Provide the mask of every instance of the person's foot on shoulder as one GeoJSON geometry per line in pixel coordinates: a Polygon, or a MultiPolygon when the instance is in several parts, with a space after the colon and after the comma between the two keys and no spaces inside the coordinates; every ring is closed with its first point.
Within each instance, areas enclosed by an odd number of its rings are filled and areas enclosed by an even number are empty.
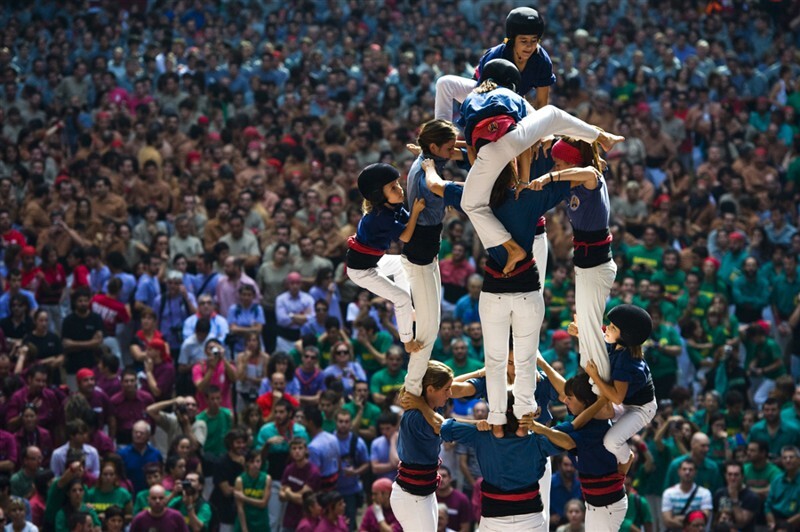
{"type": "Polygon", "coordinates": [[[423,348],[423,344],[419,341],[414,339],[404,343],[405,350],[409,353],[412,354],[419,351],[423,348]]]}

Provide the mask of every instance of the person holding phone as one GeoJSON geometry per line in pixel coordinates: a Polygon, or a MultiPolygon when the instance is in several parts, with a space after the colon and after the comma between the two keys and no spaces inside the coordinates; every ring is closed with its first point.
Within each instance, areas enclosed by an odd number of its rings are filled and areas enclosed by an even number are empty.
{"type": "Polygon", "coordinates": [[[192,379],[197,390],[196,398],[199,410],[203,410],[207,407],[205,392],[211,384],[218,387],[222,393],[222,406],[226,408],[232,408],[231,392],[233,383],[236,379],[236,369],[233,363],[224,356],[225,348],[220,340],[212,338],[207,341],[205,348],[206,360],[198,363],[192,368],[192,379]]]}

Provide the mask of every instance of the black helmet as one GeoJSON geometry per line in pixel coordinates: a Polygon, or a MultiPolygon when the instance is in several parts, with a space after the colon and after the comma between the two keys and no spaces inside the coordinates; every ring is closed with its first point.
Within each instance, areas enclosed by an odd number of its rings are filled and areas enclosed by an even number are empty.
{"type": "Polygon", "coordinates": [[[386,199],[382,189],[385,185],[390,183],[400,177],[399,171],[391,165],[383,163],[375,163],[364,168],[359,175],[357,182],[359,191],[365,199],[374,204],[379,204],[384,203],[386,199]]]}
{"type": "Polygon", "coordinates": [[[505,59],[494,59],[487,62],[482,69],[480,75],[481,80],[484,81],[491,79],[498,85],[514,91],[521,86],[521,76],[517,67],[511,62],[505,59]]]}
{"type": "Polygon", "coordinates": [[[511,11],[508,15],[506,21],[506,36],[510,42],[513,42],[514,37],[518,35],[534,35],[540,38],[544,32],[544,21],[535,9],[527,7],[519,7],[511,11]]]}
{"type": "Polygon", "coordinates": [[[653,327],[651,318],[648,312],[640,307],[629,304],[623,304],[613,308],[608,314],[608,320],[615,325],[619,329],[621,342],[618,343],[627,346],[637,346],[642,344],[647,340],[651,333],[653,327]]]}

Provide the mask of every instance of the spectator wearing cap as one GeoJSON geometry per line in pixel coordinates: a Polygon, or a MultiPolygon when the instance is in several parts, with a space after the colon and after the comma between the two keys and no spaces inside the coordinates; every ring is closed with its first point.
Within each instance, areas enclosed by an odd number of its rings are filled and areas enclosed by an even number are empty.
{"type": "Polygon", "coordinates": [[[130,444],[132,440],[132,428],[136,421],[146,418],[147,407],[154,402],[152,395],[145,389],[137,389],[137,371],[129,368],[124,371],[122,377],[122,387],[121,391],[112,396],[110,400],[116,420],[116,433],[109,431],[109,435],[120,445],[130,444]]]}
{"type": "Polygon", "coordinates": [[[183,325],[186,319],[195,314],[199,310],[193,294],[188,291],[184,283],[184,274],[177,270],[170,270],[167,275],[166,291],[155,297],[153,308],[156,312],[160,331],[164,340],[168,343],[171,351],[178,354],[183,340],[183,325]]]}
{"type": "Polygon", "coordinates": [[[183,323],[183,338],[188,338],[194,333],[196,325],[199,319],[205,318],[209,320],[210,328],[209,337],[216,339],[224,343],[229,332],[229,325],[226,319],[215,310],[214,303],[212,297],[208,295],[201,295],[198,299],[196,313],[186,318],[183,323]]]}
{"type": "Polygon", "coordinates": [[[551,364],[557,360],[561,361],[565,369],[564,378],[568,379],[576,375],[579,363],[578,356],[573,347],[572,338],[566,331],[558,329],[554,332],[552,338],[552,347],[541,353],[547,362],[551,364]]]}
{"type": "MultiPolygon", "coordinates": [[[[109,428],[109,433],[114,434],[116,430],[116,420],[113,414],[109,397],[100,389],[96,387],[96,378],[93,370],[87,368],[83,368],[76,373],[77,387],[77,392],[84,397],[91,408],[98,416],[98,426],[102,428],[107,424],[109,428]]],[[[64,400],[65,406],[67,400],[64,400]]]]}
{"type": "MultiPolygon", "coordinates": [[[[699,294],[711,300],[716,294],[727,294],[727,287],[723,280],[718,277],[718,270],[720,266],[720,261],[713,257],[707,257],[702,264],[702,282],[699,288],[699,294]]],[[[687,283],[685,296],[689,291],[688,279],[687,275],[687,283]]]]}
{"type": "Polygon", "coordinates": [[[144,360],[144,378],[141,378],[140,387],[150,393],[155,399],[160,400],[167,399],[172,397],[175,381],[175,368],[166,343],[161,339],[154,339],[149,342],[147,350],[147,356],[144,360]]]}
{"type": "Polygon", "coordinates": [[[102,344],[104,325],[101,317],[90,309],[90,293],[88,289],[82,288],[74,292],[72,296],[72,302],[73,312],[64,319],[61,333],[62,343],[66,357],[65,364],[67,379],[71,389],[76,389],[75,373],[82,368],[92,368],[95,364],[95,355],[102,344]]]}
{"type": "Polygon", "coordinates": [[[758,275],[758,264],[756,259],[748,256],[743,262],[740,275],[732,282],[732,302],[736,307],[736,316],[739,321],[744,324],[752,323],[761,319],[765,308],[769,306],[770,294],[770,287],[764,279],[758,275]]]}
{"type": "Polygon", "coordinates": [[[381,478],[373,482],[372,487],[373,502],[365,511],[359,530],[361,532],[383,532],[388,527],[393,528],[400,525],[392,512],[390,501],[390,497],[392,489],[392,481],[386,478],[381,478]]]}
{"type": "Polygon", "coordinates": [[[163,462],[161,453],[148,442],[151,435],[151,429],[149,423],[143,420],[139,420],[133,425],[132,434],[132,443],[118,450],[118,454],[122,458],[128,477],[137,493],[147,488],[147,483],[145,477],[145,465],[151,463],[156,462],[160,464],[163,462]]]}
{"type": "Polygon", "coordinates": [[[287,290],[276,297],[276,319],[278,327],[277,349],[288,352],[294,347],[293,343],[300,338],[300,330],[312,316],[314,311],[314,298],[309,294],[301,290],[303,278],[300,273],[293,271],[286,276],[287,290]]]}
{"type": "Polygon", "coordinates": [[[90,474],[97,480],[100,472],[100,466],[99,455],[97,449],[87,443],[89,436],[89,427],[82,419],[76,419],[66,423],[66,429],[67,443],[55,449],[53,452],[50,463],[50,469],[58,476],[63,475],[67,467],[67,457],[68,451],[73,450],[83,453],[86,460],[86,472],[90,474]]]}

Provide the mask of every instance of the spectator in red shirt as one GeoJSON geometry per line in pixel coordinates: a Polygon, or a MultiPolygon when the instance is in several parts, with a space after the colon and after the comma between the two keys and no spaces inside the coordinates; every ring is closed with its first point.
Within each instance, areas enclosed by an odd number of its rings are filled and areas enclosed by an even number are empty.
{"type": "Polygon", "coordinates": [[[451,257],[440,261],[441,282],[444,289],[444,299],[450,303],[455,304],[459,298],[467,293],[466,285],[468,277],[475,272],[475,267],[469,262],[466,251],[468,250],[463,242],[459,241],[453,243],[451,257]]]}
{"type": "Polygon", "coordinates": [[[9,210],[4,208],[0,208],[0,235],[6,244],[14,244],[24,248],[27,243],[26,238],[18,231],[12,228],[12,221],[9,210]]]}
{"type": "Polygon", "coordinates": [[[120,365],[120,361],[110,350],[102,349],[102,353],[94,370],[97,387],[105,392],[111,398],[122,390],[120,374],[119,369],[120,365]]]}
{"type": "Polygon", "coordinates": [[[17,448],[23,450],[30,446],[36,446],[41,450],[43,458],[43,463],[49,464],[54,447],[52,437],[48,430],[38,425],[38,420],[37,407],[32,403],[24,405],[21,416],[21,428],[15,433],[15,437],[17,444],[17,448]]]}
{"type": "Polygon", "coordinates": [[[164,400],[172,397],[175,381],[175,368],[166,344],[163,339],[154,339],[148,344],[147,357],[144,361],[145,373],[145,377],[142,381],[141,385],[142,389],[147,390],[156,400],[164,400]]]}
{"type": "Polygon", "coordinates": [[[109,428],[109,432],[113,434],[116,430],[116,422],[115,418],[112,414],[110,399],[102,390],[96,387],[96,379],[93,371],[88,368],[82,368],[77,372],[76,377],[78,393],[84,396],[91,408],[99,417],[99,426],[102,427],[108,424],[109,428]]]}
{"type": "Polygon", "coordinates": [[[122,390],[110,398],[116,420],[116,434],[110,433],[116,440],[119,445],[126,445],[132,443],[132,427],[138,420],[150,420],[151,429],[155,431],[155,426],[151,419],[147,417],[146,412],[147,407],[154,402],[152,395],[144,389],[137,389],[137,372],[131,368],[124,370],[122,378],[122,390]]]}
{"type": "Polygon", "coordinates": [[[62,313],[61,301],[66,282],[66,274],[63,267],[58,261],[58,255],[55,247],[46,243],[42,248],[40,256],[41,262],[37,276],[36,298],[39,305],[50,313],[49,329],[53,332],[60,332],[63,318],[62,313]]]}
{"type": "Polygon", "coordinates": [[[270,377],[271,391],[264,393],[256,400],[256,404],[261,408],[264,419],[269,417],[271,413],[273,405],[282,398],[286,399],[295,409],[299,409],[299,403],[298,399],[285,392],[286,386],[286,377],[283,373],[275,371],[270,377]]]}
{"type": "Polygon", "coordinates": [[[118,341],[116,337],[118,326],[129,323],[131,318],[127,305],[122,303],[119,299],[122,287],[122,282],[119,278],[115,277],[108,281],[107,288],[107,294],[98,293],[91,298],[91,310],[101,316],[104,326],[104,333],[103,344],[109,347],[113,354],[121,359],[121,349],[118,341]]]}
{"type": "MultiPolygon", "coordinates": [[[[38,416],[38,425],[44,427],[53,427],[57,433],[64,434],[61,426],[62,414],[61,402],[55,392],[47,388],[47,379],[48,371],[44,366],[38,365],[30,369],[27,376],[27,384],[12,395],[6,412],[7,428],[14,430],[20,426],[23,409],[28,404],[32,404],[36,407],[38,416]]],[[[60,441],[57,434],[55,440],[60,441]]]]}
{"type": "Polygon", "coordinates": [[[38,289],[39,278],[38,277],[40,270],[36,265],[36,249],[32,246],[24,246],[20,252],[22,281],[22,288],[29,290],[35,293],[38,289]]]}

